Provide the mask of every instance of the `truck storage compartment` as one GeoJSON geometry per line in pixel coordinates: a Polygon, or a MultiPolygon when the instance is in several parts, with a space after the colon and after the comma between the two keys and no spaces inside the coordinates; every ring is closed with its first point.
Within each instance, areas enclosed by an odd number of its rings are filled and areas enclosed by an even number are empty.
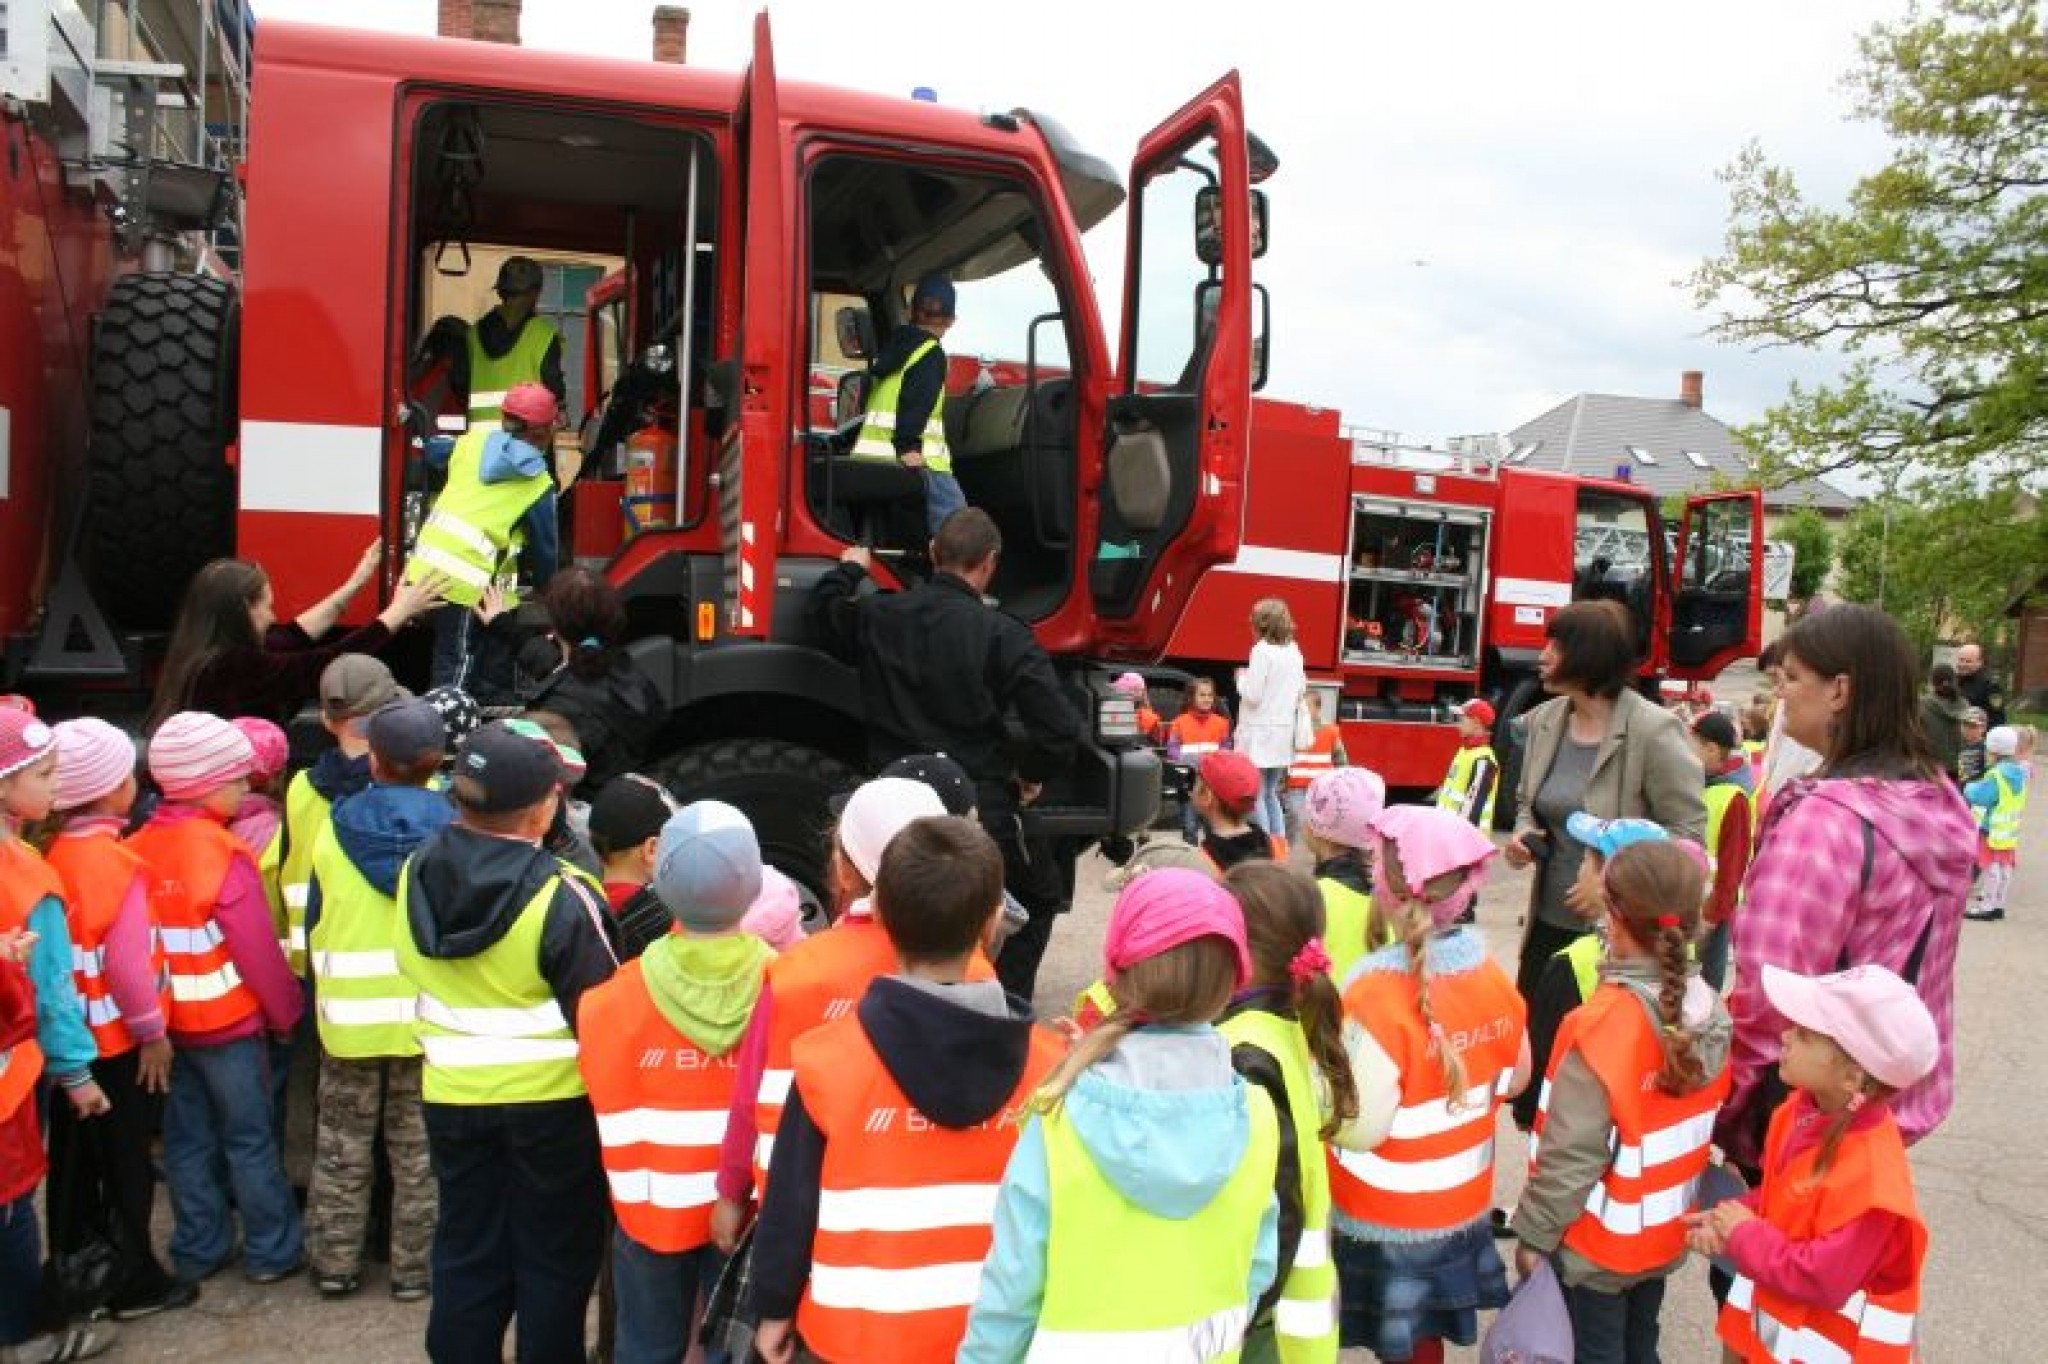
{"type": "Polygon", "coordinates": [[[1472,669],[1478,663],[1485,584],[1486,541],[1492,513],[1486,509],[1404,501],[1362,494],[1353,497],[1344,652],[1346,662],[1424,668],[1472,669]]]}

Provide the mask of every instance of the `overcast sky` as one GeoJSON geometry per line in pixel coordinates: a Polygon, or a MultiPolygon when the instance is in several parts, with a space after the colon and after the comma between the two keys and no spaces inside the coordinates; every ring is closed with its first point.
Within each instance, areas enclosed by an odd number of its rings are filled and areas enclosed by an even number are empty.
{"type": "MultiPolygon", "coordinates": [[[[1510,429],[1580,391],[1675,397],[1682,369],[1704,369],[1708,410],[1732,423],[1758,416],[1794,378],[1828,373],[1827,359],[1714,344],[1680,280],[1722,241],[1727,194],[1715,175],[1751,137],[1796,171],[1809,194],[1832,201],[1885,154],[1875,130],[1846,122],[1841,76],[1853,64],[1856,34],[1904,11],[1903,0],[1725,0],[1712,6],[1601,0],[1325,4],[1037,0],[1021,5],[782,0],[771,6],[780,76],[905,94],[927,84],[947,103],[984,110],[1031,106],[1059,117],[1090,150],[1121,167],[1150,126],[1230,67],[1242,72],[1250,121],[1282,161],[1271,182],[1273,247],[1258,269],[1274,300],[1273,395],[1338,407],[1349,424],[1400,430],[1415,439],[1510,429]]],[[[642,58],[649,52],[651,4],[635,0],[525,0],[526,45],[642,58]]],[[[252,0],[259,15],[432,33],[436,0],[252,0]]],[[[692,5],[691,62],[735,71],[746,64],[754,6],[692,5]]],[[[1099,275],[1120,269],[1120,218],[1087,239],[1099,275]]]]}

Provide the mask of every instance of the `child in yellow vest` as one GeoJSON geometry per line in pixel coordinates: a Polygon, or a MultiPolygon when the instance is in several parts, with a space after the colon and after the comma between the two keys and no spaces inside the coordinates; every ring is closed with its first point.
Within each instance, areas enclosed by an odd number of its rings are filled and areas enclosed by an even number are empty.
{"type": "Polygon", "coordinates": [[[1717,1323],[1726,1358],[1750,1361],[1845,1359],[1906,1363],[1915,1357],[1915,1319],[1928,1236],[1917,1202],[1902,1137],[1887,1101],[1934,1069],[1941,1045],[1934,1020],[1914,988],[1883,967],[1864,966],[1811,979],[1765,965],[1760,984],[1771,1005],[1788,1023],[1779,1072],[1792,1093],[1773,1118],[1765,1141],[1761,1187],[1690,1218],[1692,1250],[1726,1258],[1737,1271],[1717,1323]]]}
{"type": "Polygon", "coordinates": [[[1561,1027],[1546,1075],[1532,1140],[1530,1176],[1513,1217],[1518,1272],[1526,1278],[1545,1257],[1554,1257],[1581,1357],[1655,1364],[1665,1282],[1685,1261],[1685,1215],[1710,1156],[1712,1124],[1729,1087],[1728,1052],[1733,1027],[1717,993],[1702,980],[1687,950],[1700,919],[1706,857],[1696,844],[1656,840],[1631,844],[1607,862],[1601,879],[1609,950],[1596,991],[1561,1027]]]}
{"type": "Polygon", "coordinates": [[[1496,849],[1489,837],[1455,814],[1435,808],[1396,806],[1376,817],[1378,901],[1400,933],[1400,941],[1366,956],[1344,988],[1345,1041],[1359,1092],[1361,1117],[1335,1134],[1331,1166],[1335,1259],[1341,1291],[1340,1343],[1370,1348],[1383,1360],[1441,1364],[1445,1340],[1468,1346],[1477,1340],[1478,1313],[1507,1303],[1507,1278],[1489,1229],[1497,1108],[1527,1084],[1529,1064],[1523,1002],[1474,929],[1460,925],[1496,849]]]}
{"type": "Polygon", "coordinates": [[[1484,830],[1492,829],[1501,767],[1490,740],[1496,716],[1491,703],[1475,697],[1458,708],[1459,747],[1435,796],[1436,807],[1455,813],[1484,830]]]}
{"type": "Polygon", "coordinates": [[[1303,823],[1305,841],[1315,859],[1314,874],[1322,897],[1326,916],[1325,947],[1330,960],[1329,976],[1340,990],[1357,964],[1368,952],[1392,943],[1397,937],[1372,900],[1371,825],[1385,807],[1385,784],[1378,774],[1365,767],[1348,766],[1320,775],[1311,783],[1304,802],[1303,823]]]}
{"type": "Polygon", "coordinates": [[[1233,1072],[1227,1041],[1211,1024],[1252,975],[1242,913],[1223,886],[1193,870],[1162,867],[1128,883],[1112,911],[1103,957],[1118,1010],[1081,1040],[1042,1086],[1003,1180],[995,1211],[995,1235],[958,1359],[964,1364],[1012,1364],[1029,1356],[1235,1360],[1257,1304],[1276,1278],[1278,1121],[1270,1098],[1233,1072]]]}
{"type": "Polygon", "coordinates": [[[1330,1196],[1325,1141],[1334,1130],[1358,1117],[1357,1092],[1341,1039],[1342,1012],[1323,944],[1324,905],[1313,881],[1298,873],[1270,863],[1247,863],[1232,870],[1224,881],[1243,911],[1253,972],[1251,986],[1235,998],[1217,1026],[1232,1043],[1233,1066],[1248,1080],[1261,1086],[1273,1101],[1284,1134],[1276,1186],[1280,1209],[1279,1281],[1265,1296],[1245,1342],[1244,1360],[1293,1364],[1333,1364],[1337,1356],[1336,1284],[1329,1243],[1330,1196]]]}

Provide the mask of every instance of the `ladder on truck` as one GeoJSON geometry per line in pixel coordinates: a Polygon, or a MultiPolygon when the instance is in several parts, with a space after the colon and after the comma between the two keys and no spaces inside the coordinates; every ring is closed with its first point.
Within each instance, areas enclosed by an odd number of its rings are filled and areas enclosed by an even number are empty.
{"type": "Polygon", "coordinates": [[[1488,480],[1497,478],[1497,463],[1467,438],[1454,438],[1443,448],[1407,440],[1397,431],[1359,426],[1346,426],[1342,434],[1350,442],[1352,464],[1389,467],[1429,474],[1449,474],[1488,480]]]}

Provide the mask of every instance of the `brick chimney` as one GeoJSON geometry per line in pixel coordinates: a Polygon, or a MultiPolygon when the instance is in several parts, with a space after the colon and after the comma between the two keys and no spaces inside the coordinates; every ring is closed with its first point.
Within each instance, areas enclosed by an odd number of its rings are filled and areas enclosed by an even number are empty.
{"type": "Polygon", "coordinates": [[[474,16],[472,37],[478,40],[514,45],[520,45],[520,23],[522,0],[470,0],[474,16]]]}
{"type": "Polygon", "coordinates": [[[687,38],[691,12],[688,7],[673,5],[656,5],[652,12],[653,37],[652,56],[655,61],[683,65],[687,59],[687,38]]]}
{"type": "Polygon", "coordinates": [[[472,34],[474,25],[472,13],[471,0],[439,0],[438,8],[437,33],[439,37],[468,39],[472,34]]]}
{"type": "Polygon", "coordinates": [[[1700,410],[1703,406],[1703,372],[1698,370],[1682,371],[1680,400],[1686,407],[1700,410]]]}

